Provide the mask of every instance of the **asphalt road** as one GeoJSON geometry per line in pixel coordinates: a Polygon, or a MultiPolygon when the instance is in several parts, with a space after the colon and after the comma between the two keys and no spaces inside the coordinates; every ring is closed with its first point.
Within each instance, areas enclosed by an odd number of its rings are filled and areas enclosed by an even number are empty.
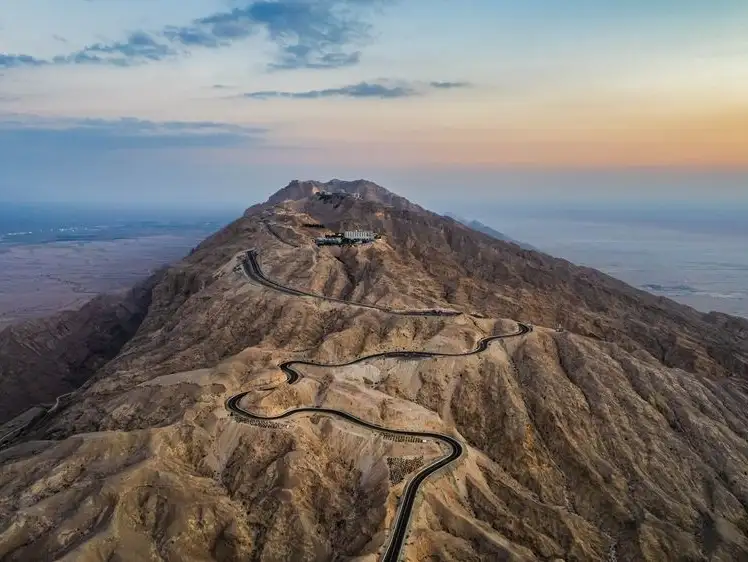
{"type": "Polygon", "coordinates": [[[348,301],[307,292],[282,285],[266,277],[262,271],[257,259],[257,254],[255,250],[249,250],[246,255],[247,259],[242,264],[243,270],[246,276],[250,279],[269,288],[292,296],[309,297],[342,304],[376,310],[391,314],[405,316],[458,316],[463,313],[456,311],[429,309],[407,310],[399,310],[368,304],[358,302],[348,301]]]}
{"type": "Polygon", "coordinates": [[[263,223],[270,234],[282,243],[295,248],[299,248],[298,244],[291,242],[282,237],[272,226],[269,222],[263,220],[263,223]]]}
{"type": "MultiPolygon", "coordinates": [[[[407,484],[401,498],[386,548],[382,558],[383,562],[394,562],[399,560],[406,537],[415,500],[419,487],[429,476],[460,458],[464,450],[462,444],[452,436],[445,434],[391,429],[368,422],[346,412],[327,408],[307,407],[293,409],[276,416],[261,416],[243,409],[240,405],[241,400],[249,393],[245,392],[228,398],[225,405],[234,415],[248,419],[271,421],[286,419],[299,414],[310,413],[326,414],[386,435],[406,436],[420,439],[435,440],[445,445],[450,449],[450,453],[421,469],[407,484]]],[[[421,351],[405,351],[383,352],[362,357],[345,363],[327,364],[301,360],[285,362],[279,366],[286,376],[288,384],[295,384],[304,376],[293,367],[299,365],[326,367],[343,367],[378,358],[396,358],[418,360],[439,357],[463,357],[485,352],[492,341],[524,335],[533,330],[530,326],[520,323],[518,329],[515,333],[490,336],[481,339],[473,350],[462,353],[445,353],[421,351]]],[[[265,277],[258,263],[255,250],[250,250],[243,265],[244,272],[247,277],[269,288],[291,295],[320,298],[325,300],[374,309],[390,313],[413,316],[454,316],[462,314],[458,312],[446,314],[441,311],[394,311],[370,305],[349,302],[306,292],[284,286],[265,277]]]]}
{"type": "MultiPolygon", "coordinates": [[[[75,393],[73,390],[72,392],[66,393],[57,397],[54,404],[44,413],[31,419],[25,424],[9,432],[4,435],[0,436],[0,450],[5,448],[11,444],[26,431],[37,427],[43,422],[51,417],[61,406],[61,402],[68,397],[75,393]]],[[[39,406],[44,407],[46,406],[40,404],[39,406]]]]}

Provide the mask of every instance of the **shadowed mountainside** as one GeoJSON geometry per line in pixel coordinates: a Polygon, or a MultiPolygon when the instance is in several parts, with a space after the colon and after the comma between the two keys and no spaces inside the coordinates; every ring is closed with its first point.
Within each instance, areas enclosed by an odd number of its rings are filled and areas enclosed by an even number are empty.
{"type": "Polygon", "coordinates": [[[404,486],[418,468],[444,454],[435,443],[398,442],[324,415],[313,414],[266,425],[241,423],[227,414],[225,400],[246,391],[241,408],[269,416],[306,405],[337,409],[384,427],[447,433],[465,445],[464,457],[423,484],[413,515],[404,556],[409,560],[699,560],[730,561],[748,557],[748,404],[746,323],[723,315],[707,315],[632,288],[600,273],[502,242],[407,203],[369,182],[295,182],[209,239],[155,282],[145,319],[119,354],[96,371],[63,407],[0,454],[0,558],[10,560],[351,560],[373,562],[381,555],[404,486]],[[381,358],[343,367],[304,366],[301,381],[291,386],[276,365],[292,359],[339,363],[381,351],[409,349],[457,353],[472,349],[481,337],[515,332],[517,320],[537,324],[534,332],[493,344],[481,355],[424,359],[381,358]],[[467,313],[456,317],[409,317],[279,292],[250,282],[240,266],[249,248],[254,248],[265,274],[275,282],[309,292],[396,309],[449,308],[467,313]],[[368,246],[317,248],[315,222],[331,229],[372,228],[384,237],[368,246]],[[313,195],[318,189],[361,194],[324,201],[313,195]]]}
{"type": "Polygon", "coordinates": [[[109,295],[97,297],[77,311],[67,311],[48,318],[24,322],[0,331],[0,380],[3,384],[3,391],[0,395],[0,424],[5,422],[36,404],[54,401],[57,396],[76,389],[108,361],[116,356],[137,330],[150,304],[150,290],[156,281],[156,277],[120,295],[109,295]]]}

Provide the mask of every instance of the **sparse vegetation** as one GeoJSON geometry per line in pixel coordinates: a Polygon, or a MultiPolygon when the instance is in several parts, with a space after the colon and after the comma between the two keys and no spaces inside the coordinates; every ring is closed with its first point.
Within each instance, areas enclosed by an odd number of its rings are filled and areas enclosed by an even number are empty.
{"type": "Polygon", "coordinates": [[[393,484],[399,484],[409,474],[419,469],[423,464],[423,457],[421,456],[412,458],[388,457],[387,461],[390,473],[390,482],[393,484]]]}

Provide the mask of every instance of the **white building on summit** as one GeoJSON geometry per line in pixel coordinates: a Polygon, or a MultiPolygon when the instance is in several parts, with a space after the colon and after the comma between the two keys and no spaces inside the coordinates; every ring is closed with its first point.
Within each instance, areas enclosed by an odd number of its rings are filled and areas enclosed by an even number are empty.
{"type": "Polygon", "coordinates": [[[342,236],[346,239],[357,242],[370,242],[375,240],[376,236],[374,232],[370,231],[364,231],[359,230],[355,231],[345,231],[342,236]]]}
{"type": "Polygon", "coordinates": [[[333,234],[329,234],[315,239],[317,246],[337,245],[342,246],[367,244],[374,242],[381,236],[371,231],[354,230],[354,231],[337,232],[333,234]]]}

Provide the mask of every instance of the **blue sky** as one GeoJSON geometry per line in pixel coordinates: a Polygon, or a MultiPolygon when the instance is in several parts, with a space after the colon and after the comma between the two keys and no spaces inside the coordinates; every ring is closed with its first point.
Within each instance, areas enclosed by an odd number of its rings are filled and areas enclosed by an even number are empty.
{"type": "Polygon", "coordinates": [[[748,2],[733,0],[629,0],[622,2],[535,0],[316,0],[5,0],[0,19],[0,200],[28,200],[126,202],[149,200],[159,204],[248,204],[295,178],[368,177],[422,201],[443,200],[467,185],[482,197],[593,197],[630,198],[656,193],[665,197],[741,199],[748,189],[748,2]],[[648,175],[626,173],[633,168],[657,170],[648,175]],[[714,181],[694,181],[691,169],[714,181]]]}

